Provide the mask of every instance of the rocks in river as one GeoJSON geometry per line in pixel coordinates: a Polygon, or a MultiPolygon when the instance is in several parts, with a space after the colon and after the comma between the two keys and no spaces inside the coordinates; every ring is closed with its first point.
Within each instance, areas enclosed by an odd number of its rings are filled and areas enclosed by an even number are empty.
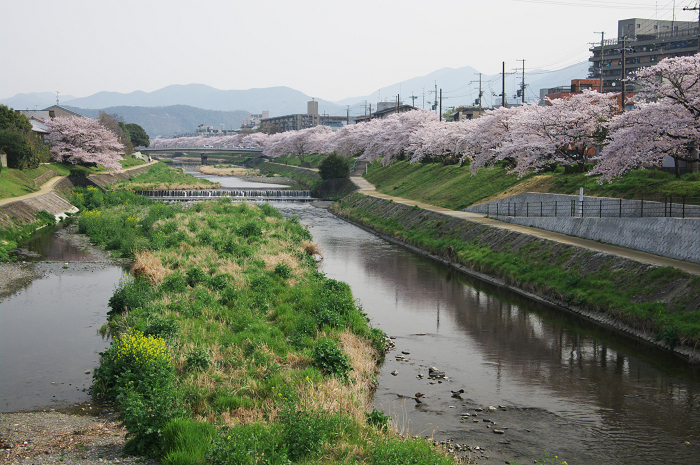
{"type": "Polygon", "coordinates": [[[504,430],[494,429],[493,428],[493,432],[496,434],[504,434],[505,432],[504,430]]]}
{"type": "Polygon", "coordinates": [[[403,350],[405,351],[400,352],[405,355],[409,355],[410,353],[409,351],[403,350]]]}
{"type": "Polygon", "coordinates": [[[398,375],[398,371],[396,370],[395,370],[391,372],[391,375],[396,376],[398,375]]]}
{"type": "Polygon", "coordinates": [[[497,408],[493,406],[489,406],[488,409],[490,411],[496,411],[497,409],[497,408]]]}
{"type": "Polygon", "coordinates": [[[394,348],[395,348],[395,344],[391,337],[385,337],[385,349],[388,351],[394,348]]]}
{"type": "Polygon", "coordinates": [[[445,372],[438,370],[438,368],[434,367],[430,367],[429,370],[429,377],[432,379],[443,379],[446,377],[445,372]]]}
{"type": "Polygon", "coordinates": [[[417,379],[423,379],[424,375],[420,373],[417,375],[417,379]]]}

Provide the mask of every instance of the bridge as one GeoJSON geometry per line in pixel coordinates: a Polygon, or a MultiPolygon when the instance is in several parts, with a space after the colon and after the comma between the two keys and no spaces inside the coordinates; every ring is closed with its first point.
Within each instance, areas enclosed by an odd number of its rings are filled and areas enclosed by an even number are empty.
{"type": "Polygon", "coordinates": [[[155,154],[162,154],[178,152],[196,152],[201,154],[228,153],[249,153],[260,154],[263,150],[259,148],[236,146],[210,147],[203,147],[179,147],[159,148],[137,147],[133,149],[142,153],[155,154]]]}

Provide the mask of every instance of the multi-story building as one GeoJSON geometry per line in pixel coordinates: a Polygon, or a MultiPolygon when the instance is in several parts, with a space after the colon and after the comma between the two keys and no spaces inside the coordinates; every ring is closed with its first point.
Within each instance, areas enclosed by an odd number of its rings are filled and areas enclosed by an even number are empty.
{"type": "Polygon", "coordinates": [[[376,111],[372,112],[370,106],[370,115],[358,116],[354,118],[356,123],[366,122],[372,119],[382,119],[387,118],[390,114],[405,112],[415,110],[416,108],[410,105],[405,104],[401,102],[392,101],[394,102],[378,102],[377,104],[376,111]]]}
{"type": "Polygon", "coordinates": [[[346,116],[341,116],[319,115],[318,110],[318,102],[313,100],[308,102],[307,107],[307,114],[294,114],[275,117],[264,118],[259,122],[262,124],[274,125],[282,132],[305,129],[320,125],[324,125],[333,128],[340,128],[346,125],[349,118],[346,116]]]}
{"type": "Polygon", "coordinates": [[[251,114],[246,117],[242,123],[241,128],[250,129],[260,125],[262,120],[269,118],[269,111],[262,111],[262,114],[251,114]]]}
{"type": "MultiPolygon", "coordinates": [[[[667,57],[690,56],[698,53],[698,23],[693,21],[671,21],[634,18],[618,21],[618,38],[605,40],[602,44],[591,47],[592,56],[588,59],[591,63],[589,70],[589,77],[600,81],[602,76],[602,92],[618,92],[622,90],[621,83],[623,72],[628,76],[640,68],[650,66],[667,57]]],[[[628,83],[625,89],[626,93],[635,91],[632,84],[628,83]]],[[[600,83],[597,88],[600,92],[600,83]]]]}

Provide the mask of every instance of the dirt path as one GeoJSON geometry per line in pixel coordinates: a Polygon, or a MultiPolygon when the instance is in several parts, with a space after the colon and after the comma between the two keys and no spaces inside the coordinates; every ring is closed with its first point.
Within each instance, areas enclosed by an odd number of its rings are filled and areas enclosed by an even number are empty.
{"type": "Polygon", "coordinates": [[[512,230],[542,238],[563,243],[575,245],[597,251],[620,256],[641,262],[649,263],[660,266],[671,266],[700,276],[700,264],[693,263],[660,256],[636,250],[577,237],[526,226],[503,222],[491,218],[487,218],[484,214],[452,210],[416,201],[377,192],[374,186],[365,179],[357,176],[351,176],[351,180],[360,188],[359,193],[366,195],[390,200],[406,205],[413,206],[455,217],[484,224],[489,226],[512,230]]]}

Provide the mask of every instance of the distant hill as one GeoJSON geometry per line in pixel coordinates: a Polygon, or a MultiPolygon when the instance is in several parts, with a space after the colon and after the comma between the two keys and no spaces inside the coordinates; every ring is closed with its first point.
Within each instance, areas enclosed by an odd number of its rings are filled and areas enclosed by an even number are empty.
{"type": "MultiPolygon", "coordinates": [[[[51,92],[40,92],[38,93],[21,93],[9,98],[0,100],[0,103],[16,110],[41,110],[55,104],[56,102],[56,94],[51,92]]],[[[59,94],[61,106],[62,105],[74,99],[72,96],[59,94]]]]}
{"type": "MultiPolygon", "coordinates": [[[[359,108],[364,105],[364,101],[376,108],[376,103],[381,96],[381,101],[395,101],[397,93],[404,103],[412,104],[411,94],[416,95],[415,106],[421,108],[423,104],[423,91],[425,91],[425,108],[429,109],[435,98],[435,85],[443,91],[443,110],[450,106],[473,105],[478,96],[479,82],[479,71],[468,66],[459,68],[444,68],[424,76],[414,78],[384,87],[368,95],[348,98],[335,102],[341,106],[349,105],[355,109],[354,115],[360,113],[359,108]]],[[[586,61],[556,71],[538,70],[526,70],[525,76],[526,88],[526,97],[528,101],[539,97],[540,88],[551,88],[561,86],[569,86],[571,79],[582,79],[587,77],[590,64],[586,61]]],[[[500,95],[502,87],[501,73],[493,75],[481,74],[482,90],[482,107],[500,103],[500,95]]],[[[513,72],[507,68],[505,88],[508,102],[513,103],[520,100],[515,95],[520,85],[522,74],[513,72]]]]}
{"type": "MultiPolygon", "coordinates": [[[[271,116],[278,116],[299,113],[307,113],[307,103],[312,98],[299,91],[286,87],[257,88],[244,90],[220,90],[203,84],[189,84],[187,85],[173,85],[151,92],[137,91],[125,94],[114,92],[99,92],[88,97],[74,99],[69,102],[71,106],[89,109],[98,109],[120,106],[162,107],[176,105],[187,105],[203,109],[225,111],[243,110],[251,113],[258,114],[267,109],[271,116]]],[[[345,115],[343,108],[333,103],[320,99],[316,99],[319,103],[319,112],[335,115],[345,115]]]]}
{"type": "MultiPolygon", "coordinates": [[[[59,94],[61,106],[74,107],[80,114],[96,115],[99,108],[111,113],[120,113],[127,121],[141,124],[149,135],[171,135],[175,133],[192,131],[200,124],[238,128],[247,113],[258,114],[267,109],[272,117],[307,112],[307,103],[311,97],[299,91],[286,87],[255,88],[244,90],[222,90],[201,84],[169,85],[153,92],[136,91],[131,93],[99,92],[88,97],[78,98],[59,94]]],[[[479,74],[476,69],[468,66],[460,68],[444,68],[422,77],[417,77],[384,87],[369,95],[347,98],[334,103],[319,98],[319,113],[340,116],[346,115],[346,104],[351,106],[351,115],[364,114],[365,101],[376,109],[377,100],[394,102],[398,93],[404,103],[413,103],[412,94],[416,96],[415,107],[428,109],[436,99],[435,86],[443,90],[443,110],[462,105],[473,105],[478,96],[479,74]]],[[[538,99],[541,89],[570,85],[571,79],[587,78],[589,62],[585,61],[557,71],[537,70],[525,70],[526,100],[538,99]]],[[[42,109],[54,104],[56,99],[53,92],[19,94],[0,102],[15,109],[42,109]]],[[[481,79],[483,96],[482,105],[487,107],[500,103],[501,74],[488,75],[482,74],[481,79]]],[[[522,74],[507,68],[505,86],[508,103],[515,103],[520,100],[515,95],[520,86],[522,74]]]]}
{"type": "MultiPolygon", "coordinates": [[[[175,134],[194,132],[199,124],[219,128],[232,129],[239,128],[245,118],[249,113],[245,111],[223,111],[205,110],[185,105],[172,105],[174,106],[156,107],[116,106],[103,108],[102,111],[111,114],[116,113],[122,117],[126,123],[138,123],[152,139],[157,136],[169,137],[175,134]]],[[[96,118],[100,110],[75,107],[71,105],[61,105],[67,108],[89,117],[96,118]]]]}

